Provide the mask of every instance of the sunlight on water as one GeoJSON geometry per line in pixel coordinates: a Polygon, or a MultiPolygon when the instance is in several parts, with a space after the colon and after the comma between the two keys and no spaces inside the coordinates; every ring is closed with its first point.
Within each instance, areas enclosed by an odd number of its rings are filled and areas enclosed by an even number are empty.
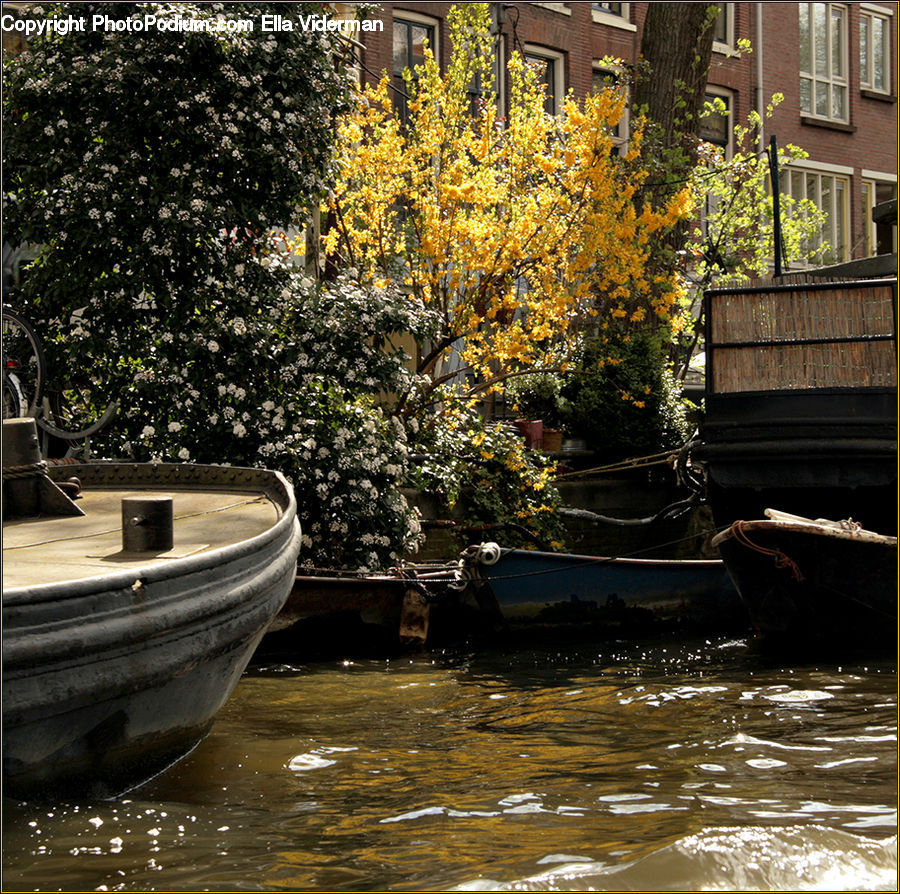
{"type": "Polygon", "coordinates": [[[893,663],[793,667],[759,659],[740,640],[695,643],[651,642],[427,653],[401,659],[271,664],[245,676],[206,740],[189,757],[126,798],[107,802],[4,805],[4,890],[255,890],[384,891],[461,890],[895,890],[897,881],[896,804],[896,688],[893,663]]]}

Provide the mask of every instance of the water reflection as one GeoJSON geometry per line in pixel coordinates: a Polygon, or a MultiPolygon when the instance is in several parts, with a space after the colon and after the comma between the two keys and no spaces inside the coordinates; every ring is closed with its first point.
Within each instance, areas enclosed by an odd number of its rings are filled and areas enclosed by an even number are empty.
{"type": "Polygon", "coordinates": [[[6,805],[3,873],[8,889],[193,890],[675,890],[757,888],[894,889],[896,882],[896,704],[893,666],[883,663],[797,668],[760,663],[740,640],[681,644],[669,642],[424,655],[398,660],[262,666],[245,676],[205,742],[187,759],[123,800],[90,804],[6,805]]]}

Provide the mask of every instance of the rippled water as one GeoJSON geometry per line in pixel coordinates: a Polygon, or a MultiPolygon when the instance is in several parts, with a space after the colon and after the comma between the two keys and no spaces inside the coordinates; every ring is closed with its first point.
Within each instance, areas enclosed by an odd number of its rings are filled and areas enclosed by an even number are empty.
{"type": "Polygon", "coordinates": [[[208,737],[190,757],[121,801],[75,804],[4,804],[4,890],[317,890],[321,891],[524,890],[528,891],[756,889],[897,890],[896,795],[897,709],[894,662],[855,660],[844,665],[790,666],[756,658],[742,641],[577,645],[554,648],[427,653],[400,659],[258,667],[245,676],[208,737]]]}

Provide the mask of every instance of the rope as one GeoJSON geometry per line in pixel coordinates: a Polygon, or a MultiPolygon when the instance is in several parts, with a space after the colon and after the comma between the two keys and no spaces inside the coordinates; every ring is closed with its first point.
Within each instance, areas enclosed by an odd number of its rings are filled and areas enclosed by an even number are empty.
{"type": "Polygon", "coordinates": [[[775,567],[780,568],[790,568],[794,580],[798,582],[804,580],[804,576],[796,562],[779,549],[766,548],[750,540],[744,529],[744,523],[741,519],[731,525],[731,533],[735,540],[746,547],[763,555],[772,556],[775,560],[775,567]]]}
{"type": "Polygon", "coordinates": [[[537,571],[521,572],[516,574],[498,575],[492,574],[482,582],[486,582],[492,580],[508,580],[543,575],[560,573],[580,568],[613,563],[621,559],[633,558],[645,553],[686,542],[701,537],[716,533],[714,529],[707,529],[684,537],[619,555],[603,557],[587,557],[582,561],[559,567],[537,571]]]}
{"type": "Polygon", "coordinates": [[[2,480],[7,480],[22,479],[34,477],[40,477],[46,474],[47,463],[41,460],[34,463],[24,465],[12,466],[4,466],[2,470],[2,480]]]}
{"type": "Polygon", "coordinates": [[[677,451],[666,451],[666,452],[624,460],[606,465],[556,475],[556,480],[597,474],[614,471],[625,471],[633,469],[648,468],[653,466],[669,464],[677,455],[677,451]]]}

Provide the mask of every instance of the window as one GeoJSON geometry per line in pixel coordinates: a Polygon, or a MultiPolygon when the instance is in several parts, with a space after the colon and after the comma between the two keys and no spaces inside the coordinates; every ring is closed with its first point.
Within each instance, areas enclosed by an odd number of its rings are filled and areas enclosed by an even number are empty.
{"type": "Polygon", "coordinates": [[[564,61],[561,53],[541,47],[525,45],[524,50],[524,60],[536,70],[539,83],[543,84],[545,93],[545,111],[552,116],[560,113],[564,91],[564,61]]]}
{"type": "Polygon", "coordinates": [[[591,6],[592,12],[592,18],[594,22],[616,28],[632,31],[636,31],[636,26],[630,23],[630,3],[624,2],[613,3],[593,2],[591,6]]]}
{"type": "Polygon", "coordinates": [[[701,117],[699,135],[701,139],[722,148],[726,160],[731,156],[731,137],[732,133],[731,114],[732,99],[730,93],[723,90],[710,89],[706,94],[705,99],[707,103],[714,105],[715,109],[708,112],[701,117]]]}
{"type": "Polygon", "coordinates": [[[490,79],[490,84],[484,85],[480,72],[476,74],[470,82],[467,92],[469,99],[470,113],[475,115],[479,105],[485,95],[491,92],[495,93],[497,116],[502,117],[504,113],[504,78],[503,51],[502,40],[496,39],[493,44],[490,79]]]}
{"type": "Polygon", "coordinates": [[[863,89],[886,94],[890,92],[890,17],[864,8],[860,15],[860,84],[863,89]]]}
{"type": "Polygon", "coordinates": [[[437,31],[436,23],[421,17],[412,18],[412,14],[406,13],[410,19],[395,17],[393,21],[393,74],[394,100],[400,119],[404,122],[408,120],[407,89],[403,74],[406,69],[412,72],[425,61],[425,44],[437,55],[435,38],[437,31]]]}
{"type": "MultiPolygon", "coordinates": [[[[627,87],[623,81],[620,73],[611,69],[595,66],[592,72],[592,86],[595,91],[607,89],[613,89],[621,93],[625,93],[627,98],[627,87]]],[[[618,156],[624,154],[629,134],[629,115],[627,104],[618,122],[610,129],[612,134],[614,146],[612,154],[618,156]]]]}
{"type": "Polygon", "coordinates": [[[843,5],[832,3],[799,3],[800,42],[800,88],[801,110],[806,115],[845,123],[848,119],[847,54],[847,10],[843,5]]]}
{"type": "Polygon", "coordinates": [[[896,223],[891,221],[874,222],[872,216],[875,206],[897,198],[897,190],[896,175],[874,173],[863,171],[864,177],[868,174],[871,179],[862,179],[862,217],[864,237],[863,253],[865,257],[897,253],[897,230],[896,223]]]}
{"type": "Polygon", "coordinates": [[[713,49],[719,52],[730,52],[734,45],[734,3],[728,2],[721,2],[716,4],[719,8],[719,13],[714,23],[714,40],[713,49]]]}
{"type": "Polygon", "coordinates": [[[848,213],[849,177],[792,166],[782,172],[781,183],[782,192],[788,194],[797,202],[803,199],[809,199],[828,216],[812,244],[804,249],[812,249],[814,262],[821,265],[843,262],[849,259],[849,217],[848,213]]]}

